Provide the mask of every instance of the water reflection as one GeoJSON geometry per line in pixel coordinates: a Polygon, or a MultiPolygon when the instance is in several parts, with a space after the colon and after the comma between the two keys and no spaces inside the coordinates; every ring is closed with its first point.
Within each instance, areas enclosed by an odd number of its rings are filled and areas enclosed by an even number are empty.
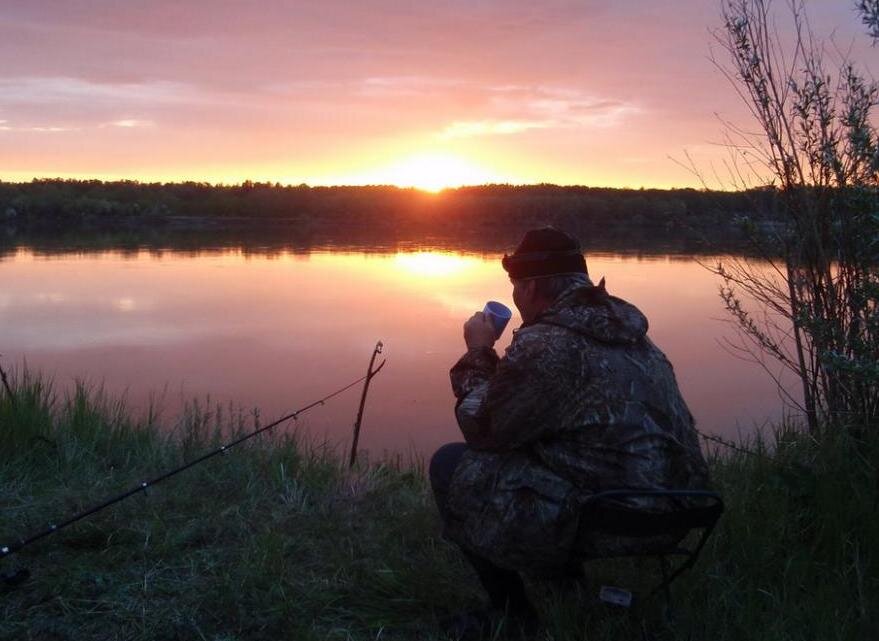
{"type": "Polygon", "coordinates": [[[450,252],[444,253],[433,251],[419,251],[411,253],[405,253],[399,252],[394,255],[394,263],[402,269],[416,277],[447,277],[453,274],[461,272],[473,267],[478,260],[474,258],[455,254],[450,252]]]}
{"type": "MultiPolygon", "coordinates": [[[[458,438],[447,371],[463,351],[461,323],[490,298],[512,306],[510,285],[497,254],[477,255],[438,251],[367,253],[277,251],[269,257],[233,249],[194,255],[140,251],[38,256],[26,249],[0,261],[0,350],[6,359],[23,360],[54,375],[58,385],[66,385],[76,376],[104,382],[112,391],[126,391],[132,404],[143,404],[151,391],[165,390],[166,415],[173,415],[185,399],[210,394],[213,400],[259,407],[266,419],[304,404],[363,374],[376,339],[384,340],[388,364],[371,388],[361,443],[374,452],[428,452],[441,443],[458,438]]],[[[592,278],[606,277],[609,291],[638,305],[650,320],[650,336],[669,355],[686,398],[703,431],[731,435],[739,428],[778,417],[782,407],[772,383],[752,365],[730,356],[717,342],[732,330],[716,319],[723,317],[715,278],[691,258],[656,256],[645,258],[595,253],[588,256],[592,278]]],[[[352,393],[308,416],[304,426],[314,437],[345,444],[356,412],[357,392],[352,393]]],[[[497,347],[503,351],[510,339],[509,329],[497,347]]],[[[511,328],[522,321],[514,315],[511,328]]]]}

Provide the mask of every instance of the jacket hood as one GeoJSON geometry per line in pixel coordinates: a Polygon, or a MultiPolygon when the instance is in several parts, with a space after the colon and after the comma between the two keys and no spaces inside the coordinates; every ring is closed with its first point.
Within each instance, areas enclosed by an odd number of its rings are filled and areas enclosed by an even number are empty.
{"type": "Polygon", "coordinates": [[[546,310],[536,318],[532,325],[547,324],[562,327],[602,342],[614,344],[634,344],[645,337],[648,327],[648,320],[634,305],[606,293],[603,279],[598,285],[577,285],[566,291],[546,310]]]}

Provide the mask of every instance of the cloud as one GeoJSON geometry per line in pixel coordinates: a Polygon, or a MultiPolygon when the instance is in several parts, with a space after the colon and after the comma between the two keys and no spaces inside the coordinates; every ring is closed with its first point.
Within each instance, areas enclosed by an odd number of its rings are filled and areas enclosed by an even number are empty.
{"type": "Polygon", "coordinates": [[[110,126],[122,128],[131,128],[150,127],[155,125],[154,121],[135,119],[121,119],[109,123],[110,126]]]}
{"type": "Polygon", "coordinates": [[[0,95],[4,104],[53,103],[75,101],[162,103],[175,103],[192,99],[192,90],[180,83],[161,81],[138,83],[106,83],[94,82],[73,77],[25,77],[0,79],[0,95]]]}
{"type": "Polygon", "coordinates": [[[9,121],[4,120],[0,120],[0,131],[17,132],[55,133],[75,131],[79,131],[79,128],[60,126],[47,126],[43,125],[37,126],[13,126],[5,124],[9,121]]]}
{"type": "Polygon", "coordinates": [[[339,88],[343,83],[320,80],[291,80],[283,82],[272,82],[264,85],[261,89],[270,94],[293,95],[305,92],[319,92],[339,88]]]}
{"type": "Polygon", "coordinates": [[[450,139],[489,135],[511,135],[534,129],[542,129],[555,126],[556,122],[548,120],[540,121],[493,120],[482,120],[480,121],[456,121],[447,126],[439,135],[442,139],[450,139]]]}
{"type": "Polygon", "coordinates": [[[381,97],[388,96],[409,96],[433,93],[440,91],[446,91],[452,88],[462,88],[473,83],[460,79],[429,76],[410,75],[412,76],[382,76],[366,77],[359,81],[358,92],[365,96],[381,97]]]}
{"type": "Polygon", "coordinates": [[[75,128],[56,126],[36,126],[32,127],[21,128],[20,130],[24,131],[28,131],[49,133],[53,133],[73,131],[78,130],[75,128]]]}
{"type": "Polygon", "coordinates": [[[15,126],[10,125],[7,120],[0,120],[0,131],[15,132],[58,133],[65,132],[82,131],[83,129],[94,128],[100,129],[108,127],[125,128],[123,129],[149,127],[155,126],[154,122],[149,120],[133,119],[120,119],[114,121],[108,122],[91,127],[77,127],[54,125],[37,125],[15,126]]]}
{"type": "Polygon", "coordinates": [[[127,129],[152,127],[159,118],[164,122],[210,108],[216,113],[230,104],[230,96],[208,94],[189,84],[163,81],[151,81],[136,83],[97,82],[74,77],[15,77],[0,79],[0,112],[7,121],[0,124],[10,131],[54,132],[99,129],[127,129]]]}
{"type": "Polygon", "coordinates": [[[559,126],[603,127],[615,126],[626,116],[641,112],[641,108],[633,103],[614,98],[596,96],[583,91],[571,88],[544,87],[529,90],[515,89],[503,92],[508,95],[497,96],[492,100],[495,108],[503,110],[521,110],[527,113],[556,121],[559,126]]]}
{"type": "Polygon", "coordinates": [[[486,88],[489,93],[494,94],[490,99],[486,108],[493,115],[477,120],[456,120],[445,127],[438,135],[441,139],[449,139],[482,136],[503,135],[512,135],[538,129],[609,128],[619,126],[626,117],[643,111],[637,105],[616,99],[597,98],[573,89],[559,88],[535,88],[517,85],[501,85],[486,88]]]}

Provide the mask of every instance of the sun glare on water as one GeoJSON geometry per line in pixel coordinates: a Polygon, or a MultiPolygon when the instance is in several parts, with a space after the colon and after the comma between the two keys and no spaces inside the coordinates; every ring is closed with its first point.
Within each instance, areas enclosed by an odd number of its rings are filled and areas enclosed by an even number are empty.
{"type": "Polygon", "coordinates": [[[430,252],[416,252],[412,253],[399,253],[394,256],[394,264],[406,273],[422,277],[448,277],[465,271],[479,264],[479,260],[450,253],[430,252]]]}

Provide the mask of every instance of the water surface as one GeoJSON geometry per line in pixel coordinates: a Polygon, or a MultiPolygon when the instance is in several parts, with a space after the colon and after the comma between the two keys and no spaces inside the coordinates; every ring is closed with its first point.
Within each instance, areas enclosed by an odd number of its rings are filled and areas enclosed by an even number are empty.
{"type": "MultiPolygon", "coordinates": [[[[259,408],[264,422],[305,404],[362,375],[377,339],[384,341],[387,366],[373,382],[366,410],[361,445],[379,457],[385,453],[428,454],[444,441],[459,440],[447,371],[464,351],[461,323],[492,298],[512,306],[511,286],[500,265],[500,255],[429,251],[375,253],[278,251],[261,254],[232,249],[189,253],[138,251],[43,255],[21,248],[0,261],[0,350],[7,365],[23,361],[54,376],[57,386],[67,388],[75,377],[103,383],[110,392],[126,393],[131,405],[142,408],[151,393],[161,395],[169,422],[187,399],[209,395],[213,402],[259,408]]],[[[692,257],[667,255],[649,256],[592,253],[587,257],[592,278],[606,277],[608,291],[637,305],[649,318],[651,337],[672,361],[682,391],[702,431],[729,437],[780,416],[783,407],[773,383],[753,364],[732,356],[720,343],[735,334],[726,322],[717,292],[719,281],[692,257]]],[[[310,436],[347,448],[360,391],[355,389],[301,419],[310,436]]],[[[512,337],[509,328],[497,346],[501,353],[512,337]]],[[[515,314],[510,328],[522,322],[515,314]]]]}

